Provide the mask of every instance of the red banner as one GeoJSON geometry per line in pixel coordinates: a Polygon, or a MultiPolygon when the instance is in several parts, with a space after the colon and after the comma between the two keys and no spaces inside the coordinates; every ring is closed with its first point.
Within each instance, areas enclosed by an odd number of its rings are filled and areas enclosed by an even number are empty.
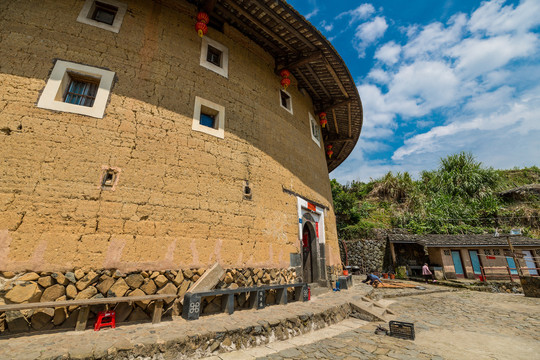
{"type": "Polygon", "coordinates": [[[497,258],[494,256],[486,256],[486,260],[487,259],[495,260],[497,258]]]}
{"type": "Polygon", "coordinates": [[[316,211],[316,206],[313,204],[308,202],[308,209],[314,212],[316,211]]]}
{"type": "Polygon", "coordinates": [[[318,222],[314,223],[316,224],[316,236],[319,237],[319,226],[318,222]]]}

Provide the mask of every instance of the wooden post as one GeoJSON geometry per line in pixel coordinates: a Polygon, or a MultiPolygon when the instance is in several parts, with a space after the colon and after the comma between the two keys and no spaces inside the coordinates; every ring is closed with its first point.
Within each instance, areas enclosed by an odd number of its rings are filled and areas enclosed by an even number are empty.
{"type": "Polygon", "coordinates": [[[84,331],[86,328],[89,313],[90,307],[88,306],[82,306],[79,311],[75,330],[78,331],[84,331]]]}
{"type": "Polygon", "coordinates": [[[396,257],[394,245],[392,242],[389,242],[390,249],[392,260],[392,262],[394,270],[395,272],[396,261],[396,257]]]}
{"type": "Polygon", "coordinates": [[[510,268],[508,267],[510,266],[506,266],[510,279],[511,282],[513,282],[513,280],[510,268]]]}
{"type": "Polygon", "coordinates": [[[152,323],[155,324],[160,323],[162,314],[163,306],[163,300],[157,300],[154,307],[154,310],[152,319],[152,323]]]}
{"type": "Polygon", "coordinates": [[[507,235],[507,241],[509,245],[512,256],[514,260],[515,265],[519,276],[523,276],[523,273],[521,267],[517,258],[515,255],[513,246],[510,239],[510,235],[507,235]]]}

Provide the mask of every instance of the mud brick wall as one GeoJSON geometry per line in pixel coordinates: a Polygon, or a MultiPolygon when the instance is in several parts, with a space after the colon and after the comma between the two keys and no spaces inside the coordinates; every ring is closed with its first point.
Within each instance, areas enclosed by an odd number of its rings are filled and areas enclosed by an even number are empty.
{"type": "Polygon", "coordinates": [[[207,36],[229,47],[229,77],[225,78],[199,65],[201,41],[194,30],[196,8],[184,1],[127,1],[128,10],[118,34],[77,22],[77,17],[84,2],[80,0],[13,0],[0,2],[0,191],[0,271],[19,271],[64,272],[77,267],[130,271],[202,268],[218,262],[225,268],[287,268],[290,264],[290,253],[299,253],[297,198],[282,191],[286,188],[329,208],[325,215],[326,265],[339,264],[339,251],[324,149],[311,140],[308,112],[313,113],[313,103],[293,85],[288,90],[292,97],[294,115],[279,106],[280,78],[274,74],[274,59],[237,30],[226,25],[223,33],[211,28],[207,36]],[[55,58],[107,69],[117,74],[103,119],[36,108],[36,104],[53,67],[55,58]],[[225,107],[225,139],[191,130],[196,95],[225,107]],[[102,167],[114,167],[121,170],[116,190],[101,190],[102,167]],[[243,199],[243,187],[246,180],[251,184],[252,200],[243,199]]]}

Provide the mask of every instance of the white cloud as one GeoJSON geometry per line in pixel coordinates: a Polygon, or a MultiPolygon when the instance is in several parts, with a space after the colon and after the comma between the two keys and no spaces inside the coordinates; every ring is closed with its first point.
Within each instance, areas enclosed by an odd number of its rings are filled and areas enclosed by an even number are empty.
{"type": "MultiPolygon", "coordinates": [[[[537,165],[540,158],[540,67],[540,38],[538,26],[540,22],[540,0],[525,0],[516,5],[507,5],[501,0],[484,1],[470,17],[465,14],[456,14],[446,23],[435,22],[425,25],[412,25],[400,28],[407,42],[402,46],[391,42],[379,47],[374,56],[378,61],[358,87],[364,109],[364,124],[359,144],[345,163],[330,175],[341,181],[367,180],[381,176],[390,171],[408,171],[416,175],[421,170],[435,168],[440,158],[459,151],[471,151],[486,165],[501,168],[537,165]],[[384,144],[401,143],[393,153],[384,144]]],[[[360,56],[384,34],[388,26],[386,21],[381,15],[357,27],[355,34],[355,45],[360,56]]]]}
{"type": "Polygon", "coordinates": [[[536,0],[524,0],[516,9],[512,5],[504,6],[505,1],[499,0],[486,2],[472,14],[469,24],[469,29],[473,32],[484,32],[489,35],[493,35],[511,32],[524,32],[540,24],[540,1],[536,0]]]}
{"type": "Polygon", "coordinates": [[[502,67],[514,59],[531,55],[538,49],[538,40],[537,35],[528,33],[517,36],[505,35],[498,36],[485,39],[471,38],[463,40],[460,44],[456,45],[447,52],[458,60],[456,69],[464,74],[464,76],[475,77],[489,72],[502,67]]]}
{"type": "Polygon", "coordinates": [[[352,10],[344,12],[338,15],[335,19],[340,19],[344,17],[350,17],[348,25],[350,26],[359,21],[367,19],[370,16],[375,13],[375,8],[370,3],[365,3],[352,10]]]}
{"type": "Polygon", "coordinates": [[[309,20],[310,19],[318,14],[319,10],[319,8],[315,8],[314,10],[306,15],[305,18],[309,20]]]}
{"type": "Polygon", "coordinates": [[[359,57],[365,57],[365,49],[372,44],[378,39],[383,36],[388,26],[385,19],[382,17],[376,16],[372,21],[361,24],[356,29],[354,37],[354,45],[356,50],[358,51],[359,57]]]}
{"type": "Polygon", "coordinates": [[[321,27],[327,32],[328,32],[332,31],[334,27],[333,23],[327,23],[326,20],[323,20],[320,24],[321,27]]]}
{"type": "Polygon", "coordinates": [[[432,23],[426,26],[421,30],[417,27],[412,28],[410,34],[410,41],[404,47],[404,53],[406,57],[411,58],[425,57],[438,52],[444,47],[458,43],[462,38],[467,19],[465,15],[461,14],[453,17],[448,28],[443,25],[444,24],[438,22],[432,23]]]}
{"type": "Polygon", "coordinates": [[[401,46],[392,41],[385,44],[377,50],[374,57],[384,63],[391,65],[396,64],[399,58],[401,51],[401,46]]]}
{"type": "MultiPolygon", "coordinates": [[[[519,142],[519,136],[529,136],[536,133],[536,139],[540,138],[540,123],[538,114],[540,113],[540,86],[525,94],[521,99],[509,104],[503,103],[498,106],[494,103],[489,112],[472,117],[461,118],[446,125],[435,127],[425,133],[417,135],[405,141],[405,145],[396,150],[392,156],[392,160],[402,160],[408,156],[434,152],[444,146],[454,148],[459,142],[467,147],[474,146],[479,147],[483,143],[483,147],[492,145],[491,138],[493,134],[510,142],[519,142]],[[484,138],[480,138],[479,134],[483,134],[484,138]],[[501,136],[501,131],[506,136],[501,136]]],[[[533,154],[527,154],[534,159],[540,159],[540,145],[533,154]]],[[[496,97],[502,94],[490,94],[496,97]]],[[[506,88],[498,91],[507,92],[506,88]]],[[[496,144],[492,149],[496,150],[496,144]]]]}

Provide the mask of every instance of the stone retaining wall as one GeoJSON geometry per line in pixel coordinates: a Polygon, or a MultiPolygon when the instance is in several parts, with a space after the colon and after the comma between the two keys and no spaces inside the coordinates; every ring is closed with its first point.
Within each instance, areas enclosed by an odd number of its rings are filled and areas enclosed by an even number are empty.
{"type": "MultiPolygon", "coordinates": [[[[362,271],[365,272],[372,270],[377,271],[382,271],[386,249],[386,241],[382,239],[361,239],[357,240],[352,240],[344,241],[347,249],[348,264],[351,266],[359,266],[362,271]]],[[[344,258],[344,254],[343,245],[340,243],[342,258],[344,258]]]]}
{"type": "MultiPolygon", "coordinates": [[[[205,269],[194,269],[158,271],[143,271],[126,273],[116,270],[88,270],[78,269],[68,272],[32,272],[20,273],[4,272],[0,273],[0,304],[16,304],[32,302],[43,302],[126,296],[140,296],[158,294],[178,294],[178,299],[166,302],[164,316],[179,315],[182,311],[180,300],[188,290],[204,273],[205,269]]],[[[34,310],[12,311],[0,314],[0,334],[7,332],[14,333],[35,330],[49,330],[55,328],[74,328],[79,311],[77,306],[34,310]]],[[[285,269],[248,269],[228,269],[218,283],[216,288],[230,288],[291,283],[296,280],[295,270],[285,269]]],[[[116,307],[116,322],[133,321],[150,321],[155,302],[143,301],[134,304],[120,303],[116,307]]],[[[105,310],[105,305],[90,306],[89,325],[99,312],[105,310]]],[[[205,313],[212,312],[212,306],[202,311],[205,313]]]]}

